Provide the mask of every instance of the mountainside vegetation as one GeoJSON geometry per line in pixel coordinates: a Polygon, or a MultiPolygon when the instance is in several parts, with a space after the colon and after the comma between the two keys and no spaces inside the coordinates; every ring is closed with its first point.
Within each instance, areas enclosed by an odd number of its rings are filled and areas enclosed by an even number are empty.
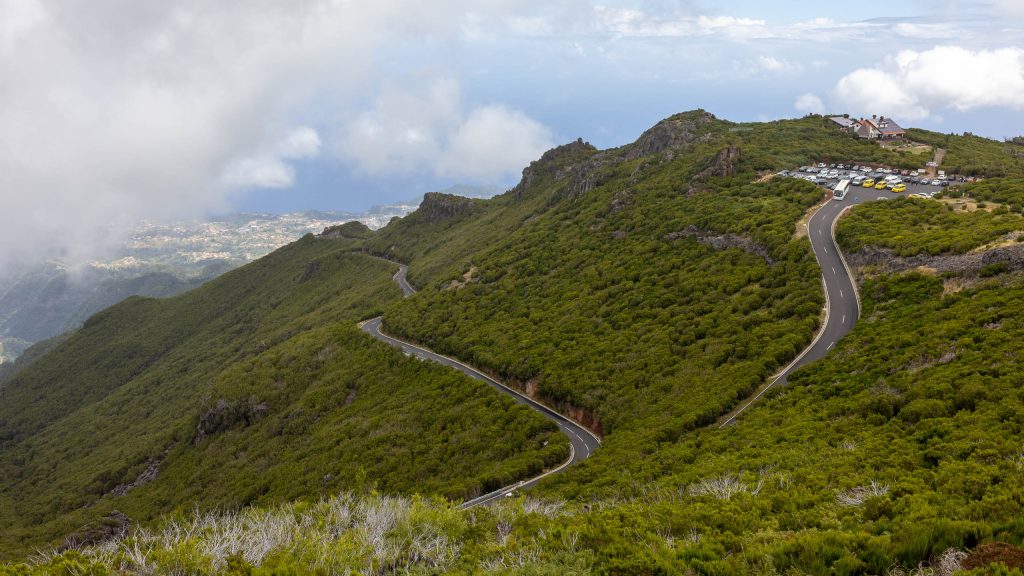
{"type": "MultiPolygon", "coordinates": [[[[0,556],[13,559],[70,535],[71,549],[0,569],[1,573],[287,574],[291,573],[740,574],[945,574],[972,566],[978,574],[1021,574],[986,564],[1024,558],[1024,372],[1018,343],[1024,335],[1024,276],[1008,267],[983,274],[872,274],[862,285],[863,317],[825,358],[800,369],[725,429],[711,425],[806,347],[823,320],[820,270],[799,227],[826,195],[807,181],[772,177],[777,170],[819,161],[917,167],[920,157],[857,139],[818,117],[738,125],[695,110],[663,120],[630,145],[602,151],[580,140],[552,150],[525,169],[520,185],[488,201],[429,193],[418,211],[374,233],[349,225],[307,238],[185,295],[167,300],[132,299],[90,318],[82,328],[6,380],[0,393],[0,556]],[[383,313],[385,330],[480,367],[601,433],[603,445],[588,459],[493,507],[461,510],[459,500],[564,462],[570,446],[554,426],[524,407],[448,369],[414,360],[358,332],[356,322],[383,313]],[[367,254],[405,262],[418,293],[406,300],[391,279],[395,266],[367,254]]],[[[968,253],[1021,228],[1013,210],[956,212],[937,203],[897,200],[857,206],[837,228],[844,249],[891,250],[893,257],[968,253]]],[[[963,153],[994,150],[994,144],[972,142],[963,153]]],[[[1006,187],[991,185],[978,194],[1005,195],[1006,187]]]]}
{"type": "Polygon", "coordinates": [[[555,427],[531,411],[452,371],[408,358],[360,333],[354,324],[402,293],[391,281],[394,265],[352,252],[352,241],[309,237],[183,296],[166,300],[132,298],[87,320],[84,327],[0,387],[0,550],[7,555],[62,538],[116,510],[138,522],[177,510],[282,502],[363,485],[389,491],[423,491],[458,499],[494,489],[565,459],[569,445],[555,427]]]}
{"type": "Polygon", "coordinates": [[[907,130],[907,137],[912,140],[947,150],[941,168],[948,173],[967,176],[996,177],[1024,177],[1024,145],[1018,142],[1006,142],[994,140],[967,133],[961,135],[947,134],[912,128],[907,130]]]}
{"type": "Polygon", "coordinates": [[[1012,232],[1024,230],[1024,217],[1005,209],[964,211],[955,211],[952,206],[931,200],[908,198],[898,198],[887,202],[871,204],[859,207],[845,220],[837,235],[841,248],[849,252],[855,252],[866,246],[871,246],[889,249],[899,256],[962,254],[1000,238],[1012,232]]]}

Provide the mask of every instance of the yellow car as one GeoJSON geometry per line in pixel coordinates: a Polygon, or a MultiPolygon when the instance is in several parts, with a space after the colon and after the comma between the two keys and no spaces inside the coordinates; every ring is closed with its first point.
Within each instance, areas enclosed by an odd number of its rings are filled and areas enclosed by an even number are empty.
{"type": "Polygon", "coordinates": [[[874,186],[876,182],[872,179],[866,179],[862,184],[863,187],[867,187],[869,188],[874,186]]]}
{"type": "Polygon", "coordinates": [[[887,183],[883,180],[878,182],[874,185],[874,188],[878,190],[882,190],[886,188],[887,187],[887,183]]]}
{"type": "Polygon", "coordinates": [[[890,190],[894,193],[900,193],[905,192],[907,188],[905,184],[897,184],[890,190]]]}

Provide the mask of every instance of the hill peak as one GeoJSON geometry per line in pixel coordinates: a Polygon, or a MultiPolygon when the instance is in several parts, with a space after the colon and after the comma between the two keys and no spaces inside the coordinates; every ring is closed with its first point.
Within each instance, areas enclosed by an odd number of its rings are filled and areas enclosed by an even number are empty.
{"type": "Polygon", "coordinates": [[[670,154],[675,150],[686,147],[694,143],[710,140],[712,133],[711,128],[715,122],[721,122],[712,114],[702,109],[676,114],[660,121],[642,134],[635,142],[626,147],[626,158],[631,159],[666,152],[670,154]]]}

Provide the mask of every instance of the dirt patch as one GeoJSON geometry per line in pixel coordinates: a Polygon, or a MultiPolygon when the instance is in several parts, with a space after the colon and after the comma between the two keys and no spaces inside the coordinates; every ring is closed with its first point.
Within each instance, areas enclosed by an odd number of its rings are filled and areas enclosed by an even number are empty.
{"type": "Polygon", "coordinates": [[[771,180],[775,177],[775,173],[768,171],[770,172],[764,172],[758,175],[758,177],[752,182],[756,184],[759,183],[765,183],[771,180]]]}
{"type": "Polygon", "coordinates": [[[943,280],[943,295],[950,295],[970,289],[981,283],[980,279],[974,278],[967,278],[958,276],[954,276],[943,280]]]}
{"type": "Polygon", "coordinates": [[[474,278],[478,271],[477,267],[471,265],[468,271],[464,273],[461,280],[452,280],[448,285],[443,288],[443,290],[456,290],[464,287],[474,280],[474,278]]]}
{"type": "Polygon", "coordinates": [[[1024,568],[1024,549],[1002,542],[992,542],[977,546],[961,564],[964,569],[982,568],[994,563],[1003,563],[1009,568],[1024,568]]]}
{"type": "Polygon", "coordinates": [[[988,202],[984,202],[984,205],[979,205],[978,201],[970,198],[955,198],[943,197],[945,198],[934,198],[944,204],[953,206],[955,212],[974,212],[978,210],[982,210],[990,212],[1002,206],[1002,204],[988,202]]]}
{"type": "Polygon", "coordinates": [[[931,154],[933,149],[932,146],[916,142],[903,140],[885,140],[879,141],[880,147],[887,149],[903,151],[914,154],[918,154],[922,155],[931,154]]]}
{"type": "Polygon", "coordinates": [[[999,239],[971,250],[969,253],[977,253],[999,248],[1015,245],[1021,241],[1020,238],[1024,235],[1024,231],[1014,231],[1005,235],[999,239]]]}

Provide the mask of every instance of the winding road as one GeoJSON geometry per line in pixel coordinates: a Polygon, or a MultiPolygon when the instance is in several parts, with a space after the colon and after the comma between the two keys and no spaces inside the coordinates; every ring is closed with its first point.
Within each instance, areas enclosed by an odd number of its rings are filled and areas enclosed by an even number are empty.
{"type": "Polygon", "coordinates": [[[812,214],[807,224],[807,233],[817,260],[821,269],[825,295],[825,320],[811,344],[802,351],[792,362],[777,373],[748,401],[722,418],[718,427],[725,427],[734,423],[737,417],[772,388],[786,383],[788,375],[801,366],[824,357],[840,339],[851,331],[860,313],[860,298],[850,270],[835,241],[835,226],[840,216],[853,205],[897,197],[891,191],[851,186],[844,201],[829,200],[823,204],[812,214]]]}
{"type": "MultiPolygon", "coordinates": [[[[836,342],[851,331],[860,313],[860,300],[852,274],[835,241],[835,226],[840,216],[853,205],[895,197],[890,191],[852,186],[843,201],[828,200],[815,211],[807,222],[807,234],[822,272],[822,279],[825,295],[825,320],[812,342],[788,365],[771,378],[753,397],[719,420],[719,426],[723,428],[734,423],[739,416],[773,387],[786,383],[788,375],[803,365],[823,357],[835,346],[836,342]]],[[[600,439],[587,428],[501,382],[462,362],[386,334],[382,330],[382,317],[378,316],[359,324],[362,330],[377,339],[401,349],[407,354],[451,367],[508,395],[554,422],[569,439],[571,449],[569,458],[560,465],[539,475],[464,502],[460,507],[467,508],[492,502],[519,490],[531,487],[547,476],[558,472],[590,456],[600,445],[600,439]]],[[[392,278],[402,289],[405,298],[417,293],[406,279],[408,269],[406,265],[393,262],[400,267],[392,278]]]]}
{"type": "MultiPolygon", "coordinates": [[[[568,459],[558,466],[533,477],[482,495],[462,503],[461,508],[467,508],[488,503],[502,498],[514,491],[531,487],[547,476],[558,472],[590,456],[600,445],[600,439],[589,429],[537,401],[470,366],[450,357],[438,354],[419,346],[385,334],[382,330],[382,317],[378,316],[360,324],[360,328],[369,335],[393,346],[401,348],[406,354],[454,368],[473,378],[489,385],[539,413],[546,418],[554,422],[570,441],[570,454],[568,459]]],[[[400,286],[406,298],[417,292],[408,282],[406,278],[408,267],[399,263],[399,269],[392,278],[400,286]]]]}

